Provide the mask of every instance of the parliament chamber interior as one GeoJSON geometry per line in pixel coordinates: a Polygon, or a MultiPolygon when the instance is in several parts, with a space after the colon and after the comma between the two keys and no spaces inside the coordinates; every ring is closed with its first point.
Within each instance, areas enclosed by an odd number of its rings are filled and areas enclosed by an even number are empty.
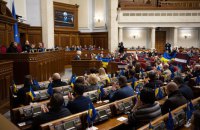
{"type": "Polygon", "coordinates": [[[200,0],[0,0],[0,130],[123,130],[200,130],[200,0]]]}

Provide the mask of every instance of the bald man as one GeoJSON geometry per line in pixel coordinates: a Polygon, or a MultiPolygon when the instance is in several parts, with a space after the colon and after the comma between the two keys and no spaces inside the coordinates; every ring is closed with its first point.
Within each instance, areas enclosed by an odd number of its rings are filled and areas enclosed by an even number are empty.
{"type": "Polygon", "coordinates": [[[168,98],[162,106],[161,111],[162,109],[162,114],[167,114],[165,113],[169,112],[169,108],[171,111],[177,108],[182,105],[186,104],[187,102],[186,98],[185,98],[179,90],[179,89],[176,83],[175,82],[171,82],[167,84],[167,91],[166,89],[168,97],[168,98]]]}
{"type": "Polygon", "coordinates": [[[61,77],[59,73],[54,73],[50,79],[50,81],[52,84],[53,89],[55,87],[65,86],[68,84],[65,82],[61,81],[61,77]]]}

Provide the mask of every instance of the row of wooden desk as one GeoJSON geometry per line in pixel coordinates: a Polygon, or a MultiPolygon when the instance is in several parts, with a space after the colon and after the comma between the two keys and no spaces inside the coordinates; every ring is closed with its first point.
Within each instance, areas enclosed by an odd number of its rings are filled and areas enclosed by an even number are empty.
{"type": "Polygon", "coordinates": [[[24,81],[24,76],[27,75],[32,75],[33,78],[39,81],[43,81],[48,80],[51,75],[56,72],[61,73],[65,72],[64,71],[65,62],[64,61],[64,51],[53,51],[49,52],[45,52],[29,53],[9,54],[1,54],[0,56],[0,60],[6,60],[13,61],[13,70],[14,78],[13,78],[16,84],[22,84],[24,81]]]}

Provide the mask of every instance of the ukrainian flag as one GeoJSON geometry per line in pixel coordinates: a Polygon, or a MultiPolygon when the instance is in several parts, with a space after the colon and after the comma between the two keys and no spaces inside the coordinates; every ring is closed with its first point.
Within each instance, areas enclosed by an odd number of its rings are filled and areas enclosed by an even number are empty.
{"type": "Polygon", "coordinates": [[[18,90],[16,85],[14,81],[13,82],[13,92],[16,93],[17,93],[18,90]]]}
{"type": "Polygon", "coordinates": [[[158,88],[156,88],[155,91],[155,95],[157,99],[162,99],[163,97],[163,93],[160,87],[158,88]]]}
{"type": "Polygon", "coordinates": [[[163,55],[163,57],[161,59],[162,62],[166,63],[176,57],[176,52],[175,54],[171,56],[169,53],[165,52],[163,55]]]}
{"type": "Polygon", "coordinates": [[[89,103],[88,106],[87,120],[88,124],[89,124],[95,121],[95,119],[97,115],[97,113],[92,103],[89,103]]]}
{"type": "Polygon", "coordinates": [[[150,121],[149,126],[149,130],[153,130],[153,127],[150,121]]]}
{"type": "Polygon", "coordinates": [[[36,96],[32,88],[33,87],[30,87],[30,92],[29,90],[28,94],[31,98],[32,100],[33,101],[36,96]]]}
{"type": "Polygon", "coordinates": [[[102,58],[101,60],[104,68],[107,68],[108,64],[111,60],[110,58],[102,58]]]}

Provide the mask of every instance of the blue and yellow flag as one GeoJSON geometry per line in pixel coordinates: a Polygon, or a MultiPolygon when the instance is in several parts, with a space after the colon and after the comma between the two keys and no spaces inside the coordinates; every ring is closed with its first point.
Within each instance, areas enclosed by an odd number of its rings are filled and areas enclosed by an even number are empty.
{"type": "Polygon", "coordinates": [[[173,130],[174,128],[174,123],[172,115],[170,110],[169,109],[169,113],[166,125],[167,129],[168,130],[173,130]]]}
{"type": "Polygon", "coordinates": [[[163,96],[163,92],[160,87],[158,88],[156,88],[155,91],[155,95],[157,99],[161,99],[165,96],[163,96]]]}
{"type": "Polygon", "coordinates": [[[149,130],[153,130],[153,127],[150,121],[149,126],[149,130]]]}
{"type": "Polygon", "coordinates": [[[76,75],[74,74],[72,74],[70,81],[72,87],[74,87],[74,84],[76,80],[76,75]]]}
{"type": "Polygon", "coordinates": [[[103,97],[105,94],[105,92],[102,86],[99,86],[97,91],[100,97],[103,97]]]}
{"type": "Polygon", "coordinates": [[[87,121],[89,124],[95,121],[95,119],[97,115],[96,109],[94,107],[92,103],[89,103],[88,106],[88,112],[87,117],[87,121]]]}
{"type": "Polygon", "coordinates": [[[47,91],[47,92],[51,97],[53,94],[53,86],[52,85],[54,84],[50,83],[49,83],[47,91]]]}
{"type": "Polygon", "coordinates": [[[30,87],[30,92],[29,90],[28,94],[31,98],[32,100],[33,101],[36,96],[32,88],[33,87],[30,87]]]}
{"type": "Polygon", "coordinates": [[[33,85],[37,87],[39,90],[40,86],[37,80],[33,80],[33,85]]]}
{"type": "Polygon", "coordinates": [[[191,101],[187,103],[186,116],[187,121],[191,119],[194,109],[192,102],[191,101]]]}
{"type": "Polygon", "coordinates": [[[13,82],[13,93],[17,93],[18,90],[16,85],[14,81],[13,82]]]}

